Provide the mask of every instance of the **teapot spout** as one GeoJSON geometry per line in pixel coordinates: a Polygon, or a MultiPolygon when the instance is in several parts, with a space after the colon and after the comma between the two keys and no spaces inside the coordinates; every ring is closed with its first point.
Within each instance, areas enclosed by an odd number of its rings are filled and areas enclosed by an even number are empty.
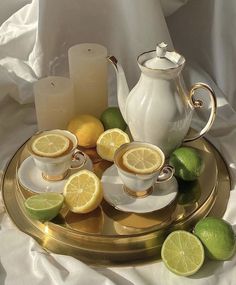
{"type": "Polygon", "coordinates": [[[129,88],[128,87],[127,82],[124,71],[122,67],[114,56],[109,56],[108,59],[113,66],[115,70],[117,79],[117,93],[118,103],[121,113],[123,117],[127,124],[125,108],[126,104],[126,100],[128,96],[129,92],[129,88]]]}

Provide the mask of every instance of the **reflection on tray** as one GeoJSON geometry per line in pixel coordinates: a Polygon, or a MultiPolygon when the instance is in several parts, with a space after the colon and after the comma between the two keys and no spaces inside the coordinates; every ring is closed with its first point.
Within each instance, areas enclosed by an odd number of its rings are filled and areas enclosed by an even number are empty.
{"type": "Polygon", "coordinates": [[[104,222],[104,216],[101,207],[98,207],[98,208],[91,212],[86,214],[76,214],[69,211],[67,213],[64,219],[66,226],[74,230],[80,231],[82,232],[94,234],[98,234],[102,232],[102,230],[104,222]]]}
{"type": "MultiPolygon", "coordinates": [[[[116,234],[120,235],[140,232],[144,232],[150,230],[156,230],[165,228],[178,222],[179,223],[187,219],[193,215],[202,207],[214,190],[217,182],[217,166],[214,156],[206,148],[203,150],[199,150],[204,161],[205,166],[205,170],[198,180],[193,182],[185,182],[179,179],[178,181],[179,191],[176,199],[162,209],[148,213],[133,213],[123,212],[114,208],[105,201],[102,202],[101,207],[88,214],[72,214],[65,206],[59,218],[52,221],[55,225],[66,227],[78,231],[91,234],[99,234],[112,235],[116,234]],[[207,178],[211,176],[211,180],[207,178]]],[[[97,159],[96,150],[87,150],[92,158],[95,172],[101,177],[102,174],[112,163],[97,159]]],[[[27,189],[24,189],[22,186],[18,186],[24,196],[27,197],[27,189]]],[[[22,154],[22,160],[26,158],[22,154]]],[[[112,191],[112,183],[110,191],[112,191]]]]}

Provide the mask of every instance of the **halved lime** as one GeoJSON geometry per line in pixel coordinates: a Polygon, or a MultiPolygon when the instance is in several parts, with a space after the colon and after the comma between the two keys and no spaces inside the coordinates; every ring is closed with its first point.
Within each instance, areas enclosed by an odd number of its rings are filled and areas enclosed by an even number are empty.
{"type": "Polygon", "coordinates": [[[41,221],[45,221],[50,220],[57,216],[59,212],[62,207],[64,200],[63,194],[48,192],[47,193],[43,193],[32,196],[25,200],[24,205],[31,218],[36,219],[41,221]]]}
{"type": "Polygon", "coordinates": [[[203,246],[201,242],[197,237],[190,233],[186,231],[182,230],[177,230],[168,235],[168,236],[164,242],[161,251],[161,256],[164,263],[170,271],[178,275],[185,276],[189,276],[197,272],[201,267],[204,261],[204,250],[203,246]]]}

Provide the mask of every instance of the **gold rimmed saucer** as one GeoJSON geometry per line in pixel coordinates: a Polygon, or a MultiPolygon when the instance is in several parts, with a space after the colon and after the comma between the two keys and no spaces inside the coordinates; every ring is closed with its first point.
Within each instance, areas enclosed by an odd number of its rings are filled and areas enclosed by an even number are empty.
{"type": "MultiPolygon", "coordinates": [[[[222,216],[226,208],[230,189],[230,177],[224,162],[222,158],[213,146],[203,139],[187,144],[200,149],[206,163],[205,171],[195,183],[179,184],[180,193],[174,203],[162,211],[142,214],[121,212],[115,209],[104,201],[98,209],[86,215],[71,214],[66,207],[62,209],[59,216],[50,222],[43,223],[32,220],[28,217],[24,209],[24,200],[33,194],[17,183],[17,170],[28,154],[25,150],[25,146],[18,150],[6,169],[2,183],[2,191],[5,207],[10,217],[19,229],[35,238],[44,248],[56,253],[71,255],[87,263],[95,266],[120,265],[150,262],[159,258],[160,249],[164,239],[168,233],[174,229],[190,229],[201,218],[211,213],[218,216],[222,216]]],[[[97,160],[94,164],[94,170],[100,177],[104,170],[112,164],[97,160]]]]}
{"type": "Polygon", "coordinates": [[[72,167],[67,171],[65,177],[64,175],[62,179],[53,181],[52,179],[47,179],[43,174],[36,166],[32,156],[28,156],[28,152],[25,147],[22,154],[22,160],[17,170],[17,182],[25,189],[31,192],[36,193],[51,192],[55,192],[62,193],[65,184],[69,176],[75,172],[79,170],[86,169],[92,171],[93,166],[92,162],[88,156],[88,155],[84,154],[86,161],[84,165],[80,168],[76,167],[76,163],[72,162],[72,167]]]}
{"type": "Polygon", "coordinates": [[[17,179],[20,185],[24,188],[35,193],[52,192],[56,192],[61,193],[63,192],[63,188],[66,182],[66,179],[61,179],[57,181],[50,181],[44,178],[43,174],[42,173],[36,166],[32,157],[30,156],[29,156],[22,162],[17,172],[18,179],[17,179]]]}
{"type": "MultiPolygon", "coordinates": [[[[175,177],[167,181],[160,183],[156,183],[151,189],[150,194],[140,197],[134,196],[125,190],[125,187],[120,178],[116,166],[112,164],[104,173],[101,180],[103,188],[104,199],[117,210],[124,212],[129,215],[129,213],[137,213],[142,214],[157,211],[161,209],[164,209],[176,199],[178,191],[178,184],[175,177]]],[[[110,210],[108,214],[109,216],[110,210]]]]}

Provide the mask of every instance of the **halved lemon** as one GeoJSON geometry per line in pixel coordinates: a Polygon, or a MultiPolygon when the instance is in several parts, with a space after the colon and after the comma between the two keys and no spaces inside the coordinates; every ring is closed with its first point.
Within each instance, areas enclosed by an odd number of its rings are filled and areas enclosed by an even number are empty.
{"type": "Polygon", "coordinates": [[[122,157],[124,166],[129,170],[136,173],[146,174],[154,171],[159,168],[162,163],[162,158],[158,151],[152,149],[147,147],[134,147],[134,148],[127,150],[122,157]]]}
{"type": "Polygon", "coordinates": [[[102,158],[109,161],[114,161],[114,155],[116,150],[122,145],[130,142],[129,136],[124,132],[121,130],[117,128],[113,128],[108,130],[101,134],[97,141],[97,152],[101,158],[102,158]]]}
{"type": "Polygon", "coordinates": [[[65,198],[65,202],[71,211],[75,213],[87,213],[92,211],[99,206],[101,202],[103,197],[103,193],[101,184],[100,180],[93,172],[86,170],[81,170],[69,177],[69,178],[65,185],[63,194],[65,198]]]}
{"type": "Polygon", "coordinates": [[[59,156],[66,152],[69,148],[70,144],[70,140],[65,136],[60,134],[52,133],[49,134],[41,135],[32,142],[31,148],[33,152],[37,155],[49,157],[54,157],[59,156]]]}

